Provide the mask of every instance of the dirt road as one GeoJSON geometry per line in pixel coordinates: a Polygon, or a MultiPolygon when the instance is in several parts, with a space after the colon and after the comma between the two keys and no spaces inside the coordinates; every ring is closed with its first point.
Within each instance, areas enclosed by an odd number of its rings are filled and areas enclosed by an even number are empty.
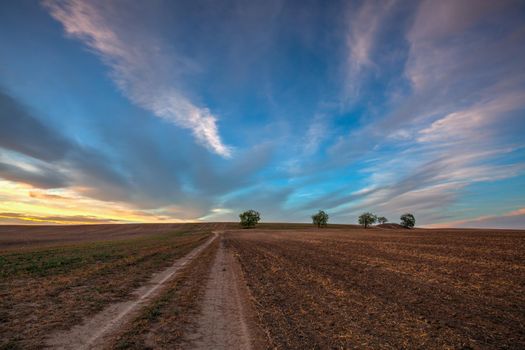
{"type": "Polygon", "coordinates": [[[134,318],[141,309],[157,297],[167,282],[176,276],[179,271],[203,251],[219,236],[214,232],[213,236],[203,244],[198,247],[182,258],[177,260],[173,265],[157,274],[145,285],[135,290],[133,294],[135,298],[129,301],[113,304],[81,325],[74,327],[70,330],[63,332],[56,333],[50,337],[46,345],[52,348],[59,349],[97,349],[104,348],[108,343],[108,339],[118,333],[121,328],[134,318]]]}
{"type": "Polygon", "coordinates": [[[201,312],[197,320],[197,328],[187,336],[187,349],[242,349],[247,350],[257,348],[256,336],[257,332],[250,308],[247,288],[240,268],[231,251],[227,249],[221,236],[220,247],[218,251],[208,279],[201,312]]]}

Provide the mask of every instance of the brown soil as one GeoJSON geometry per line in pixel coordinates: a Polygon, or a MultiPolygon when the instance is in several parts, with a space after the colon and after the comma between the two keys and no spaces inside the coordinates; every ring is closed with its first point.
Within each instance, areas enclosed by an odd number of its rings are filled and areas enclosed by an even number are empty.
{"type": "MultiPolygon", "coordinates": [[[[158,224],[104,224],[82,225],[0,225],[0,251],[15,250],[68,245],[100,241],[115,241],[145,237],[172,232],[186,232],[223,230],[230,229],[235,230],[240,228],[239,223],[218,222],[220,223],[194,223],[178,224],[174,223],[158,224]]],[[[307,230],[312,228],[313,224],[289,223],[259,223],[256,229],[283,230],[307,230]]],[[[329,228],[345,230],[361,227],[357,225],[340,225],[330,224],[329,228]]]]}
{"type": "Polygon", "coordinates": [[[231,233],[227,238],[238,254],[262,324],[270,339],[270,347],[282,349],[315,348],[434,349],[455,348],[492,349],[496,348],[525,349],[525,231],[483,230],[386,230],[376,229],[343,231],[310,229],[303,231],[286,232],[255,230],[248,233],[241,231],[231,233]]]}
{"type": "Polygon", "coordinates": [[[389,229],[406,230],[408,230],[408,228],[406,228],[400,225],[401,224],[391,223],[387,223],[383,224],[380,224],[375,226],[376,228],[389,229]]]}
{"type": "Polygon", "coordinates": [[[207,281],[205,294],[202,303],[202,310],[196,321],[196,326],[186,337],[187,343],[184,348],[197,350],[204,349],[257,349],[262,348],[260,334],[252,312],[247,288],[241,271],[237,262],[222,240],[207,281]]]}

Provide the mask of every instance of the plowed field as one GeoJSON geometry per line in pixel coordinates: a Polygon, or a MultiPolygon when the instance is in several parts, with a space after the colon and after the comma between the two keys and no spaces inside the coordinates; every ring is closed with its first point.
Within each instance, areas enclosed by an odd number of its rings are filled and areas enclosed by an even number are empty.
{"type": "Polygon", "coordinates": [[[525,235],[523,231],[455,230],[353,230],[310,229],[306,230],[239,231],[230,233],[227,244],[235,250],[254,299],[261,326],[266,332],[272,348],[344,348],[383,349],[418,348],[491,349],[498,348],[525,349],[525,235]]]}

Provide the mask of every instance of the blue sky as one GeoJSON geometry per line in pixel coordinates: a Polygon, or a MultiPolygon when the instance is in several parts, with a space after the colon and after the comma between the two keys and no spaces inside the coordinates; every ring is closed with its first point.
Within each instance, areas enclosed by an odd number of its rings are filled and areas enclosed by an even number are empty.
{"type": "Polygon", "coordinates": [[[370,210],[395,222],[404,211],[414,213],[418,225],[472,227],[525,227],[525,4],[520,1],[224,1],[2,1],[0,12],[0,223],[55,223],[209,221],[236,220],[241,209],[258,209],[264,221],[308,221],[311,214],[322,208],[330,214],[331,222],[354,223],[361,212],[370,210]]]}

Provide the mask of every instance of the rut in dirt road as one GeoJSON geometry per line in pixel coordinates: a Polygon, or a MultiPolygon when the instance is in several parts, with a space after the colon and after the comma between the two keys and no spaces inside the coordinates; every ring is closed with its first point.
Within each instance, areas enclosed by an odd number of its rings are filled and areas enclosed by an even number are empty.
{"type": "Polygon", "coordinates": [[[224,241],[221,236],[220,247],[218,251],[207,282],[206,291],[202,304],[202,311],[196,321],[197,325],[196,330],[187,337],[187,349],[250,349],[254,348],[247,315],[246,292],[240,269],[231,253],[224,245],[224,241]]]}
{"type": "Polygon", "coordinates": [[[51,336],[45,345],[54,349],[103,349],[108,342],[113,336],[117,335],[122,328],[135,317],[140,310],[154,300],[160,293],[167,282],[176,277],[179,272],[211,244],[218,236],[215,231],[213,236],[185,256],[177,260],[173,265],[153,276],[152,279],[143,286],[133,292],[134,298],[128,301],[112,304],[101,312],[82,324],[74,327],[70,330],[57,333],[51,336]]]}

